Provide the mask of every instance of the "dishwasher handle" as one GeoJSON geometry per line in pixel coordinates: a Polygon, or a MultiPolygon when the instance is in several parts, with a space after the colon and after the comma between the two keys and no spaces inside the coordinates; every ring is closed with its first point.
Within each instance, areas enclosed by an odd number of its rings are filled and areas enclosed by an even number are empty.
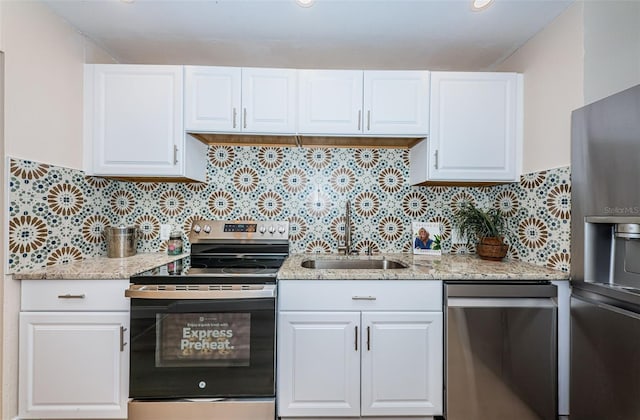
{"type": "Polygon", "coordinates": [[[537,284],[525,283],[521,284],[477,283],[447,283],[445,286],[445,295],[448,299],[455,298],[505,298],[509,299],[516,298],[553,298],[557,297],[557,287],[552,284],[537,284]]]}
{"type": "Polygon", "coordinates": [[[478,298],[468,298],[447,298],[447,308],[556,308],[557,304],[556,299],[547,297],[545,298],[488,298],[484,297],[478,298]]]}

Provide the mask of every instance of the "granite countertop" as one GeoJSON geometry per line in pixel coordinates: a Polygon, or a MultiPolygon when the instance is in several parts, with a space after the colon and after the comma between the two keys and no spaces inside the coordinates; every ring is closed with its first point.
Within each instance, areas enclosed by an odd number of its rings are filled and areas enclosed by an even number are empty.
{"type": "Polygon", "coordinates": [[[289,256],[279,271],[278,280],[317,280],[346,279],[365,280],[369,279],[396,280],[541,280],[569,280],[569,273],[514,260],[505,260],[501,262],[496,262],[483,260],[475,255],[447,255],[437,256],[415,255],[406,253],[398,254],[378,254],[371,256],[347,256],[335,254],[293,254],[289,256]],[[310,259],[320,260],[337,259],[386,259],[403,263],[409,266],[405,269],[310,269],[301,267],[302,261],[310,259]]]}
{"type": "Polygon", "coordinates": [[[68,263],[49,266],[43,268],[20,272],[13,274],[13,278],[17,280],[29,280],[40,279],[44,280],[75,279],[126,279],[136,274],[188,256],[190,254],[170,255],[158,252],[159,253],[142,253],[124,258],[119,258],[97,257],[68,263]]]}
{"type": "MultiPolygon", "coordinates": [[[[335,254],[293,254],[288,257],[278,273],[278,280],[319,280],[323,279],[382,280],[568,280],[568,273],[519,261],[507,260],[496,262],[483,260],[474,255],[448,255],[436,256],[416,255],[405,253],[389,253],[370,256],[347,256],[335,254]],[[301,267],[302,260],[388,260],[402,263],[409,266],[405,269],[310,269],[301,267]]],[[[127,279],[131,276],[185,257],[190,254],[170,256],[165,253],[142,253],[126,258],[115,258],[99,257],[12,274],[16,280],[86,279],[127,279]]]]}

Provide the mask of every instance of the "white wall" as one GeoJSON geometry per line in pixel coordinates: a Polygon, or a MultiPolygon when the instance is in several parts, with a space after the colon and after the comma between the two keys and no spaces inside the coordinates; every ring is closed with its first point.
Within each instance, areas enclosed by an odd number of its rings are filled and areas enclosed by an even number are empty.
{"type": "MultiPolygon", "coordinates": [[[[5,182],[4,135],[4,54],[2,51],[0,41],[0,210],[0,227],[0,254],[4,259],[5,253],[6,233],[6,220],[3,216],[6,207],[5,198],[5,182]]],[[[0,309],[0,337],[3,335],[3,323],[4,317],[0,309]]],[[[0,279],[5,279],[4,272],[5,274],[4,264],[0,263],[0,279]]],[[[0,308],[4,306],[2,303],[4,299],[3,287],[0,287],[0,308]]],[[[0,407],[3,407],[3,393],[0,392],[0,407]]],[[[3,361],[3,349],[0,345],[0,361],[3,361]]],[[[0,363],[0,378],[2,378],[3,368],[2,363],[0,363]]],[[[1,6],[0,8],[0,23],[1,21],[1,6]]],[[[0,391],[2,391],[2,386],[0,382],[0,391]]],[[[0,24],[0,34],[1,32],[1,22],[0,24]]]]}
{"type": "Polygon", "coordinates": [[[585,1],[584,12],[585,78],[585,103],[589,103],[636,85],[640,83],[640,0],[614,1],[585,1]]]}
{"type": "MultiPolygon", "coordinates": [[[[51,12],[43,3],[36,1],[12,1],[0,0],[0,48],[4,51],[5,67],[4,147],[0,155],[14,157],[78,169],[82,169],[82,97],[83,63],[87,60],[91,62],[114,62],[111,57],[51,12]]],[[[17,391],[19,282],[3,274],[2,299],[2,419],[11,419],[17,415],[17,391]]],[[[2,241],[5,245],[7,210],[2,204],[2,241]]],[[[7,254],[2,250],[2,269],[6,266],[7,254]]],[[[6,195],[6,183],[2,181],[2,195],[6,195]]]]}
{"type": "Polygon", "coordinates": [[[570,125],[571,111],[584,105],[583,84],[584,65],[583,52],[583,2],[576,2],[542,31],[524,45],[498,67],[497,71],[515,71],[524,73],[524,123],[523,174],[570,165],[570,125]]]}
{"type": "Polygon", "coordinates": [[[86,50],[92,60],[107,57],[75,30],[55,15],[43,3],[28,1],[10,1],[2,3],[5,61],[6,89],[6,112],[5,151],[8,156],[32,160],[78,169],[82,169],[82,92],[83,66],[86,50]]]}

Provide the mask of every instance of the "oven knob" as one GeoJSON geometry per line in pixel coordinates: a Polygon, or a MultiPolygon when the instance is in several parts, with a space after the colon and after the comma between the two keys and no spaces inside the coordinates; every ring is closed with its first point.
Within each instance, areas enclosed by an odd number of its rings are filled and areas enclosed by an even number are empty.
{"type": "Polygon", "coordinates": [[[266,231],[266,227],[263,225],[262,224],[259,228],[259,232],[262,234],[264,234],[266,231]]]}
{"type": "Polygon", "coordinates": [[[274,234],[276,230],[274,226],[272,225],[270,225],[268,230],[270,234],[274,234]]]}
{"type": "Polygon", "coordinates": [[[205,225],[203,228],[203,231],[206,233],[210,233],[211,231],[211,227],[209,225],[205,225]]]}
{"type": "Polygon", "coordinates": [[[198,387],[201,389],[202,389],[206,388],[206,384],[207,385],[205,381],[201,381],[198,383],[198,387]]]}
{"type": "Polygon", "coordinates": [[[201,229],[201,227],[197,224],[193,226],[193,231],[196,233],[200,233],[201,229]]]}
{"type": "Polygon", "coordinates": [[[285,227],[283,226],[279,226],[278,229],[278,231],[281,235],[285,233],[285,227]]]}

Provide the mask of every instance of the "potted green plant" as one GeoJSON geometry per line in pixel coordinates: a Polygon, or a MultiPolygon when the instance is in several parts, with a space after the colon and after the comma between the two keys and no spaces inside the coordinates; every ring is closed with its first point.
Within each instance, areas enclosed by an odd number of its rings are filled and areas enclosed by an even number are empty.
{"type": "Polygon", "coordinates": [[[471,202],[463,202],[454,217],[454,224],[457,225],[460,235],[467,238],[468,243],[476,242],[476,252],[480,258],[495,261],[500,261],[505,257],[508,250],[508,245],[503,241],[506,233],[506,219],[504,214],[497,208],[492,208],[488,210],[484,210],[477,207],[471,202]]]}

